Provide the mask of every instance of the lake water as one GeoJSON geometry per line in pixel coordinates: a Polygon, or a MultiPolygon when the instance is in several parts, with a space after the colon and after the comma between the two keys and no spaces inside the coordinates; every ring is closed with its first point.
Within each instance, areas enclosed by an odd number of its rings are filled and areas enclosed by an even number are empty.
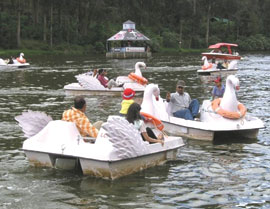
{"type": "MultiPolygon", "coordinates": [[[[0,208],[53,208],[57,209],[88,208],[100,208],[104,209],[121,208],[270,208],[270,135],[269,131],[270,101],[269,85],[270,81],[270,55],[260,54],[246,54],[240,63],[237,75],[240,81],[240,89],[237,94],[238,100],[245,104],[249,112],[263,120],[266,127],[260,131],[257,139],[245,142],[234,140],[217,144],[185,139],[185,146],[181,148],[177,160],[113,181],[103,180],[88,176],[84,176],[79,173],[46,168],[31,168],[24,154],[20,149],[24,139],[23,134],[14,117],[29,109],[46,112],[55,119],[60,119],[63,111],[73,106],[73,97],[65,95],[63,86],[76,81],[74,76],[94,68],[104,68],[108,70],[108,77],[112,78],[118,75],[128,75],[134,68],[136,61],[145,61],[148,69],[141,73],[151,82],[158,83],[161,90],[161,94],[164,98],[167,91],[174,91],[176,82],[180,79],[186,80],[187,89],[192,98],[198,98],[200,102],[211,97],[209,91],[212,84],[203,84],[195,72],[201,66],[200,55],[188,55],[182,56],[170,55],[156,56],[147,60],[106,60],[103,55],[99,57],[49,56],[39,56],[28,58],[32,67],[25,69],[7,70],[1,71],[0,84],[0,208]]],[[[101,120],[106,121],[108,115],[115,114],[119,111],[121,98],[105,96],[86,96],[87,114],[91,121],[101,120]]]]}

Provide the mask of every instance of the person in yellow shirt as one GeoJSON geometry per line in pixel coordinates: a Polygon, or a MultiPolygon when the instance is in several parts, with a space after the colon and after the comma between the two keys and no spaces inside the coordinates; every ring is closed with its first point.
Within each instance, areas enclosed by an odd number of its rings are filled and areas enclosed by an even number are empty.
{"type": "Polygon", "coordinates": [[[96,138],[98,134],[98,127],[99,129],[102,123],[101,121],[97,122],[96,123],[92,125],[89,120],[85,114],[86,107],[86,103],[85,99],[81,96],[77,96],[74,100],[74,107],[71,108],[71,109],[64,111],[63,115],[62,116],[62,120],[75,123],[79,131],[82,136],[88,136],[96,138]]]}
{"type": "Polygon", "coordinates": [[[130,105],[134,103],[133,97],[135,96],[135,92],[134,90],[130,88],[126,88],[123,93],[122,97],[123,99],[121,103],[121,107],[120,114],[121,116],[125,116],[127,113],[130,105]]]}

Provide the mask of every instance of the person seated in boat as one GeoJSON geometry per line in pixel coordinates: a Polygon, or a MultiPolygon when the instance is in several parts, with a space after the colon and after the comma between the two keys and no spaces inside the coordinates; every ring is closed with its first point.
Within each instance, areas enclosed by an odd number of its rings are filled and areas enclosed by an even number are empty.
{"type": "Polygon", "coordinates": [[[121,116],[126,116],[128,110],[130,106],[130,105],[134,103],[133,97],[135,96],[135,92],[134,90],[130,88],[126,88],[123,93],[122,97],[123,99],[121,103],[121,108],[120,112],[119,112],[121,116]]]}
{"type": "Polygon", "coordinates": [[[182,80],[179,80],[177,83],[176,87],[176,91],[177,92],[173,93],[168,92],[166,96],[166,101],[171,104],[172,108],[172,113],[174,117],[182,118],[188,120],[194,120],[194,118],[198,115],[199,109],[199,105],[200,107],[198,100],[196,99],[191,100],[191,99],[190,95],[186,92],[184,92],[185,84],[186,83],[182,80]]]}
{"type": "Polygon", "coordinates": [[[98,72],[98,77],[97,77],[101,84],[106,88],[111,89],[113,87],[122,87],[123,85],[124,84],[118,85],[115,80],[111,79],[110,80],[106,77],[107,73],[108,72],[104,69],[99,69],[98,72]]]}
{"type": "Polygon", "coordinates": [[[14,63],[13,59],[14,61],[14,57],[12,56],[11,56],[7,64],[14,64],[14,63]]]}
{"type": "Polygon", "coordinates": [[[86,108],[86,103],[85,99],[81,96],[77,96],[74,100],[74,107],[65,111],[64,112],[62,115],[62,120],[75,123],[79,131],[82,136],[89,136],[95,138],[97,137],[98,133],[99,130],[103,122],[101,120],[93,124],[93,126],[85,114],[86,108]]]}
{"type": "Polygon", "coordinates": [[[92,72],[90,69],[90,71],[86,73],[86,74],[95,78],[97,78],[98,74],[98,69],[94,69],[92,72]]]}
{"type": "Polygon", "coordinates": [[[221,62],[218,62],[217,67],[217,69],[225,69],[225,68],[221,62]]]}
{"type": "Polygon", "coordinates": [[[161,143],[163,147],[164,144],[163,135],[164,134],[160,133],[157,138],[156,136],[152,130],[148,127],[147,127],[142,119],[140,114],[141,106],[137,103],[133,102],[135,103],[131,104],[127,112],[126,118],[130,124],[131,123],[134,124],[135,128],[140,132],[142,137],[144,141],[148,141],[150,144],[153,143],[161,143]]]}
{"type": "Polygon", "coordinates": [[[223,64],[221,65],[225,68],[223,69],[228,69],[229,64],[227,60],[224,60],[223,64]]]}
{"type": "Polygon", "coordinates": [[[219,98],[222,98],[225,91],[225,87],[222,83],[222,79],[221,77],[217,77],[215,81],[214,79],[215,84],[214,88],[212,90],[212,100],[219,98]]]}

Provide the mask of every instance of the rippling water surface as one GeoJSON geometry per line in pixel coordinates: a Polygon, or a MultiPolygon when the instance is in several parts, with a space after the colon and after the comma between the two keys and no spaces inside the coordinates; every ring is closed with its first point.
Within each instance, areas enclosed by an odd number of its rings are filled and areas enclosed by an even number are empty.
{"type": "MultiPolygon", "coordinates": [[[[260,54],[245,54],[239,66],[238,76],[240,81],[241,88],[238,94],[238,99],[247,106],[249,112],[263,120],[267,128],[260,130],[257,140],[243,141],[236,139],[230,139],[217,143],[209,143],[185,139],[186,146],[180,149],[177,160],[161,166],[156,167],[113,181],[108,181],[82,175],[76,172],[69,172],[46,168],[31,168],[24,154],[20,149],[24,140],[23,133],[13,118],[28,109],[42,111],[50,115],[55,119],[60,119],[63,111],[71,107],[73,102],[73,97],[64,95],[63,85],[76,81],[74,76],[94,68],[105,68],[109,71],[108,77],[115,77],[119,75],[126,75],[133,70],[136,61],[145,61],[148,69],[141,73],[151,82],[158,83],[163,97],[167,91],[174,91],[177,80],[182,79],[186,81],[188,91],[192,98],[197,98],[201,101],[210,97],[209,89],[212,84],[203,84],[195,72],[201,66],[200,55],[170,56],[156,56],[147,60],[107,60],[103,57],[87,57],[43,56],[27,58],[31,64],[31,68],[25,69],[7,70],[1,71],[0,82],[0,202],[0,208],[105,208],[251,208],[270,208],[270,138],[269,127],[270,110],[269,106],[270,100],[269,86],[270,80],[270,55],[260,54]]],[[[118,113],[120,106],[121,98],[104,96],[87,96],[86,100],[88,105],[86,114],[92,121],[101,120],[105,121],[108,115],[118,113]]]]}

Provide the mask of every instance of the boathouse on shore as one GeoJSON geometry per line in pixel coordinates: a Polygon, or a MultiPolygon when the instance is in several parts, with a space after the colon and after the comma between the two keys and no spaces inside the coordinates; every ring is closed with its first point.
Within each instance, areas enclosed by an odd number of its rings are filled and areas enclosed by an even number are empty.
{"type": "Polygon", "coordinates": [[[150,39],[138,31],[135,27],[135,23],[129,20],[123,23],[123,29],[108,39],[106,45],[107,52],[106,55],[107,58],[146,58],[151,56],[150,48],[149,45],[150,39]]]}

